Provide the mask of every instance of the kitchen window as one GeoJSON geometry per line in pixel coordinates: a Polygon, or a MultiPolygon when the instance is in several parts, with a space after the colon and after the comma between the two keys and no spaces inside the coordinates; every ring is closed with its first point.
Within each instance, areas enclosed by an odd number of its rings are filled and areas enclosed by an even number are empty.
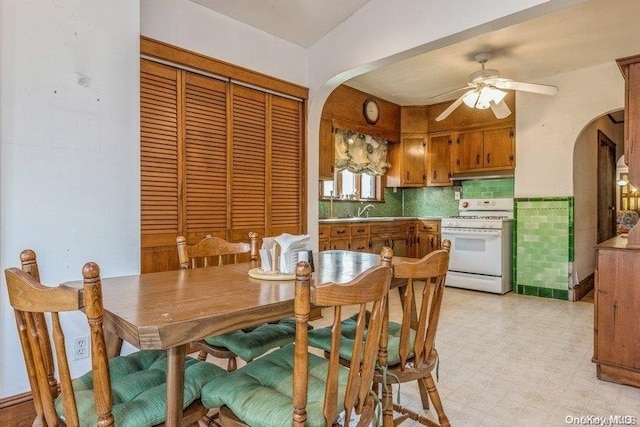
{"type": "Polygon", "coordinates": [[[383,190],[382,177],[369,175],[364,173],[354,173],[346,169],[340,172],[334,173],[334,180],[321,180],[320,191],[321,193],[320,198],[328,201],[331,197],[335,200],[358,201],[383,201],[383,190]]]}

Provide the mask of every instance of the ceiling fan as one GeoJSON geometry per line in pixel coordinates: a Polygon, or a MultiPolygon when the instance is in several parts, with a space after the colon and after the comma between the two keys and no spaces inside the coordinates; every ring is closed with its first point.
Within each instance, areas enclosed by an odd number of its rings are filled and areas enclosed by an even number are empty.
{"type": "Polygon", "coordinates": [[[493,69],[485,69],[485,64],[492,55],[490,52],[480,52],[473,57],[481,65],[482,69],[471,74],[467,86],[443,93],[429,99],[432,99],[464,90],[467,91],[457,99],[435,119],[441,122],[463,103],[472,108],[482,109],[491,108],[493,112],[498,119],[504,118],[510,115],[511,111],[504,101],[506,94],[505,90],[514,90],[546,95],[554,95],[558,93],[558,88],[554,86],[539,84],[514,81],[510,79],[500,77],[499,72],[493,69]]]}

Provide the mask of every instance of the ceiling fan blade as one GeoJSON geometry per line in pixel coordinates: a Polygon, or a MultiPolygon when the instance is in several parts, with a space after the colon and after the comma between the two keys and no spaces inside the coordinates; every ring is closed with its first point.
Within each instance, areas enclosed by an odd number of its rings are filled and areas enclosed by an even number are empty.
{"type": "Polygon", "coordinates": [[[507,105],[503,100],[496,104],[492,99],[489,103],[491,109],[496,117],[496,118],[501,119],[508,117],[511,113],[511,111],[507,105]]]}
{"type": "Polygon", "coordinates": [[[437,121],[441,121],[445,119],[447,117],[457,108],[462,104],[463,100],[464,97],[468,94],[475,91],[477,89],[471,89],[466,92],[452,103],[449,107],[442,112],[435,120],[437,121]]]}
{"type": "Polygon", "coordinates": [[[533,83],[519,82],[505,79],[503,80],[495,82],[495,87],[502,89],[507,89],[527,92],[546,95],[556,95],[559,91],[556,86],[546,85],[533,83]]]}
{"type": "Polygon", "coordinates": [[[438,98],[452,94],[463,90],[467,90],[470,89],[470,86],[464,86],[466,87],[462,87],[452,90],[427,98],[427,100],[431,100],[437,98],[438,98]]]}

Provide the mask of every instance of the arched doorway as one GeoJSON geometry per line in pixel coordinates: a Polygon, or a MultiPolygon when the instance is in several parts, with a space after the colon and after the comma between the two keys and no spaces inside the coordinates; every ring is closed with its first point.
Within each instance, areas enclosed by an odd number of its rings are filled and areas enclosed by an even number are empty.
{"type": "MultiPolygon", "coordinates": [[[[579,300],[593,288],[593,275],[595,268],[595,252],[594,247],[604,234],[598,231],[600,222],[604,222],[612,217],[604,218],[604,209],[611,206],[611,201],[604,198],[615,197],[618,193],[616,187],[615,164],[623,154],[623,122],[617,119],[619,115],[610,113],[594,118],[582,131],[575,141],[573,157],[574,213],[574,264],[573,268],[574,300],[579,300]],[[606,155],[610,149],[613,157],[613,169],[604,171],[598,164],[607,162],[599,159],[599,154],[606,155]],[[600,178],[603,189],[598,189],[599,169],[602,177],[611,175],[607,184],[600,178]],[[603,206],[599,215],[599,205],[603,206]]],[[[611,214],[615,219],[615,210],[611,214]]]]}

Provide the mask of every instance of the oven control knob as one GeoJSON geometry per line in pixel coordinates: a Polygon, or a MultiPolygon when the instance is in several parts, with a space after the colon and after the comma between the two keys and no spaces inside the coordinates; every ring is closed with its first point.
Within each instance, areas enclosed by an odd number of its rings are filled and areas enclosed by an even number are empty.
{"type": "Polygon", "coordinates": [[[469,203],[465,201],[461,203],[461,205],[463,208],[467,208],[469,205],[469,203]]]}

